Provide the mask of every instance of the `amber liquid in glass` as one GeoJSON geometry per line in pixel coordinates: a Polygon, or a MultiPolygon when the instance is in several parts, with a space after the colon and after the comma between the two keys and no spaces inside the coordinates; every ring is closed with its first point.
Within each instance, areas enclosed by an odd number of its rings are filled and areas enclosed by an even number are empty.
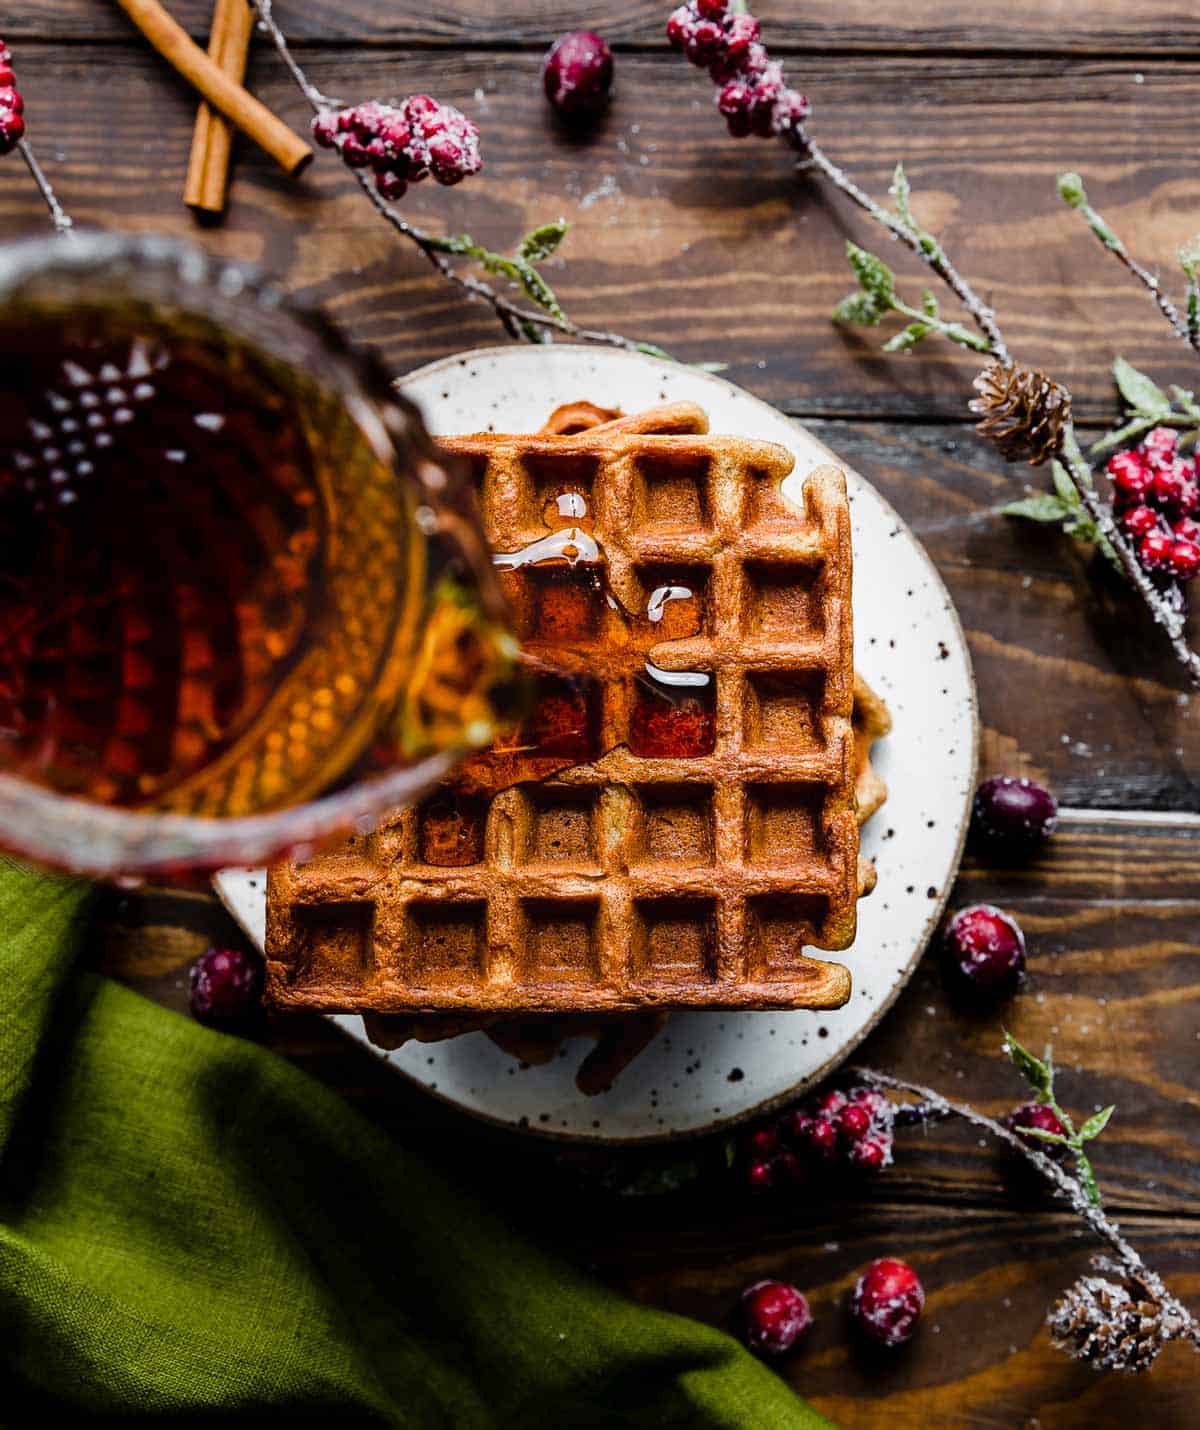
{"type": "Polygon", "coordinates": [[[68,313],[9,316],[0,327],[0,769],[65,794],[118,806],[216,816],[248,815],[304,800],[345,778],[370,748],[376,764],[403,760],[460,742],[479,745],[499,677],[465,583],[433,550],[413,497],[335,395],[286,365],[196,319],[73,308],[68,313]],[[414,667],[435,665],[439,604],[451,599],[460,686],[431,729],[410,689],[414,667]]]}

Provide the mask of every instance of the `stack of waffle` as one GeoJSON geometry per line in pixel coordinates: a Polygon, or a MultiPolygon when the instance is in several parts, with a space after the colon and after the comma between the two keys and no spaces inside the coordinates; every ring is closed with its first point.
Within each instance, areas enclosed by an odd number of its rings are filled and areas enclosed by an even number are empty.
{"type": "Polygon", "coordinates": [[[854,938],[857,899],[870,882],[858,856],[858,827],[886,796],[870,765],[870,744],[889,727],[887,711],[852,671],[850,531],[843,473],[829,466],[809,474],[800,511],[779,492],[794,458],[778,445],[710,434],[703,410],[680,402],[625,418],[582,403],[558,410],[539,434],[482,434],[442,441],[474,469],[483,519],[533,682],[534,704],[514,737],[470,760],[431,798],[328,854],[272,870],[268,890],[268,996],[277,1007],[362,1012],[377,1042],[443,1037],[482,1026],[515,1055],[542,1062],[566,1035],[590,1031],[599,1041],[579,1074],[585,1090],[599,1091],[654,1033],[671,1009],[833,1008],[849,998],[850,972],[805,951],[845,949],[854,938]]]}

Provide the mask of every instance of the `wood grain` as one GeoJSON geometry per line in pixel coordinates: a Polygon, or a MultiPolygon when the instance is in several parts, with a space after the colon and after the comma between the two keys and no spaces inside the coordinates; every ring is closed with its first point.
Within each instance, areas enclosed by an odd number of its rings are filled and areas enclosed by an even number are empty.
{"type": "MultiPolygon", "coordinates": [[[[973,361],[940,348],[897,361],[877,352],[885,332],[839,334],[827,314],[848,287],[844,238],[884,250],[916,294],[921,275],[838,198],[794,177],[780,148],[727,138],[711,109],[707,80],[663,49],[665,5],[608,0],[585,16],[618,47],[615,107],[593,137],[572,141],[553,126],[536,83],[542,47],[584,16],[559,0],[450,0],[432,9],[402,0],[281,0],[279,13],[319,85],[352,99],[429,89],[481,120],[486,172],[454,191],[418,186],[405,203],[414,217],[506,247],[528,226],[563,212],[575,227],[551,275],[572,316],[658,341],[688,360],[728,360],[730,377],[800,417],[875,484],[913,526],[947,581],[967,631],[980,688],[985,770],[1027,771],[1049,781],[1068,804],[1126,813],[1065,821],[1042,859],[1002,870],[967,859],[953,902],[989,900],[1016,913],[1030,938],[1030,982],[1009,1006],[975,1014],[950,1000],[932,954],[859,1056],[1002,1114],[1023,1092],[999,1045],[1003,1026],[1035,1048],[1053,1042],[1064,1104],[1081,1115],[1110,1100],[1119,1110],[1094,1152],[1102,1184],[1127,1233],[1186,1300],[1200,1306],[1200,1094],[1196,1077],[1200,963],[1197,959],[1200,740],[1192,701],[1140,615],[1060,536],[998,517],[996,508],[1043,474],[1003,466],[963,420],[973,361]]],[[[741,1287],[767,1274],[796,1281],[814,1300],[816,1331],[782,1373],[844,1427],[1195,1425],[1200,1361],[1172,1346],[1148,1379],[1097,1376],[1051,1349],[1042,1320],[1051,1301],[1085,1265],[1091,1242],[972,1131],[955,1123],[901,1133],[896,1165],[870,1186],[763,1205],[724,1181],[715,1139],[658,1152],[581,1154],[484,1128],[423,1096],[320,1018],[272,1023],[263,1039],[401,1138],[487,1193],[515,1221],[642,1300],[726,1326],[741,1287]],[[911,1348],[886,1363],[860,1353],[845,1326],[845,1297],[864,1264],[881,1253],[911,1259],[931,1293],[924,1326],[911,1348]],[[670,1196],[621,1197],[599,1189],[681,1157],[696,1157],[702,1180],[670,1196]]],[[[1200,227],[1193,130],[1200,85],[1200,15],[1169,0],[1020,1],[988,9],[928,0],[765,0],[754,7],[816,106],[815,134],[879,196],[898,157],[914,181],[916,210],[995,305],[1014,351],[1069,383],[1085,421],[1107,422],[1117,410],[1106,367],[1117,350],[1159,379],[1194,386],[1194,360],[1053,194],[1056,171],[1074,166],[1135,253],[1170,275],[1176,246],[1200,227]]],[[[91,0],[28,0],[3,26],[15,45],[33,138],[76,218],[97,225],[189,234],[219,252],[265,264],[401,371],[456,349],[502,339],[488,312],[463,302],[388,234],[329,155],[293,184],[241,145],[227,224],[198,231],[178,203],[194,99],[132,38],[116,7],[91,0]]],[[[208,944],[239,937],[218,905],[201,894],[103,895],[94,961],[158,1001],[185,1010],[187,963],[208,944]]],[[[257,44],[249,80],[258,95],[297,127],[307,115],[273,55],[257,44]]],[[[0,219],[9,233],[46,231],[24,172],[0,165],[0,219]]],[[[197,38],[207,33],[211,0],[171,0],[172,11],[197,38]]]]}
{"type": "MultiPolygon", "coordinates": [[[[957,7],[935,0],[882,0],[877,4],[811,0],[801,6],[786,0],[758,0],[752,10],[762,20],[771,47],[779,51],[858,50],[892,52],[898,49],[1032,53],[1137,54],[1147,56],[1200,53],[1200,24],[1194,10],[1167,0],[1092,0],[1085,6],[1023,0],[1001,7],[957,7]]],[[[372,0],[287,0],[275,8],[282,25],[298,41],[427,46],[545,46],[564,31],[585,24],[619,47],[665,47],[664,27],[671,0],[612,0],[585,8],[555,0],[521,0],[520,4],[500,6],[481,0],[450,0],[431,9],[412,2],[379,4],[372,0]]],[[[8,38],[49,37],[64,40],[124,38],[119,17],[93,0],[28,0],[5,24],[8,38]]],[[[177,0],[171,10],[198,38],[208,28],[207,0],[177,0]]]]}
{"type": "MultiPolygon", "coordinates": [[[[413,189],[405,209],[422,222],[467,230],[496,248],[561,211],[576,227],[549,271],[573,316],[661,343],[687,360],[727,360],[730,377],[796,414],[962,418],[976,361],[947,347],[893,359],[877,351],[888,329],[844,333],[828,321],[832,305],[851,287],[843,251],[846,236],[893,251],[858,215],[809,181],[797,181],[782,147],[732,140],[709,110],[710,86],[674,56],[631,56],[610,120],[590,142],[574,142],[554,128],[538,90],[536,56],[463,52],[410,55],[375,49],[353,54],[323,49],[310,57],[313,78],[327,90],[358,96],[430,88],[481,118],[487,167],[481,178],[449,191],[428,183],[413,189]]],[[[1200,64],[1162,63],[1138,84],[1139,66],[1113,62],[957,59],[934,68],[912,58],[815,60],[809,68],[819,136],[880,195],[898,156],[909,165],[919,213],[998,308],[1014,351],[1071,386],[1080,414],[1104,418],[1116,412],[1108,365],[1117,350],[1164,381],[1189,379],[1195,363],[1167,331],[1148,300],[1055,197],[1054,176],[1068,162],[1086,173],[1094,197],[1145,261],[1167,267],[1197,221],[1192,110],[1200,91],[1200,64]]],[[[379,222],[333,157],[325,154],[300,182],[286,181],[251,152],[239,157],[228,221],[218,232],[199,231],[178,203],[175,181],[146,185],[145,173],[183,177],[190,134],[193,97],[148,52],[81,45],[27,48],[21,70],[30,128],[79,222],[186,233],[221,252],[266,263],[294,292],[326,307],[356,336],[379,347],[397,372],[464,346],[502,339],[490,312],[464,301],[379,222]],[[105,123],[96,125],[92,76],[103,66],[105,123]]],[[[39,231],[45,222],[26,177],[9,165],[0,176],[0,217],[9,232],[39,231]]],[[[271,57],[259,55],[250,82],[272,108],[299,127],[305,108],[271,57]]],[[[923,281],[902,255],[895,255],[910,297],[923,281]]]]}

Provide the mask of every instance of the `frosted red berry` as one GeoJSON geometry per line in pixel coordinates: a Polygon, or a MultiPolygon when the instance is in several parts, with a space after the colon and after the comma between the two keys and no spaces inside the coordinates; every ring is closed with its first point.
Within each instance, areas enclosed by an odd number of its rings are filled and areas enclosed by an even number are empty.
{"type": "Polygon", "coordinates": [[[210,948],[192,964],[189,974],[190,1009],[194,1017],[206,1023],[226,1025],[249,1022],[260,1010],[263,981],[263,963],[259,956],[242,949],[210,948]]]}
{"type": "Polygon", "coordinates": [[[1121,514],[1118,521],[1125,534],[1137,540],[1160,528],[1160,518],[1157,512],[1144,504],[1130,508],[1121,514]]]}
{"type": "Polygon", "coordinates": [[[812,1314],[807,1300],[796,1287],[777,1280],[762,1280],[748,1287],[741,1295],[739,1308],[743,1339],[750,1349],[763,1356],[781,1356],[791,1351],[812,1324],[812,1314]]]}
{"type": "Polygon", "coordinates": [[[582,30],[568,33],[555,42],[544,59],[542,73],[543,85],[547,98],[557,114],[569,123],[595,119],[609,103],[613,79],[613,59],[611,49],[601,36],[592,31],[582,30]]]}
{"type": "Polygon", "coordinates": [[[779,1144],[779,1133],[774,1126],[761,1126],[746,1134],[746,1148],[752,1156],[761,1159],[769,1158],[777,1151],[779,1144]]]}
{"type": "Polygon", "coordinates": [[[1193,541],[1184,539],[1177,539],[1172,543],[1169,558],[1169,569],[1172,576],[1177,582],[1190,582],[1200,573],[1200,545],[1193,541]]]}
{"type": "Polygon", "coordinates": [[[1017,1108],[1004,1119],[1004,1124],[1020,1138],[1022,1142],[1057,1159],[1065,1155],[1068,1149],[1061,1144],[1049,1143],[1035,1136],[1028,1135],[1030,1128],[1062,1136],[1066,1135],[1066,1128],[1057,1114],[1047,1105],[1036,1103],[1028,1103],[1017,1108]]]}
{"type": "Polygon", "coordinates": [[[11,64],[11,54],[0,40],[0,155],[11,153],[25,133],[24,100],[16,85],[16,76],[11,64]]]}
{"type": "Polygon", "coordinates": [[[696,0],[696,11],[702,19],[720,20],[728,9],[728,0],[696,0]]]}
{"type": "Polygon", "coordinates": [[[1192,514],[1200,503],[1200,493],[1191,464],[1180,459],[1175,459],[1154,469],[1147,497],[1148,501],[1173,519],[1192,514]]]}
{"type": "Polygon", "coordinates": [[[1178,435],[1173,428],[1158,426],[1146,433],[1140,444],[1140,449],[1151,462],[1166,462],[1171,460],[1177,455],[1178,435]]]}
{"type": "Polygon", "coordinates": [[[1171,537],[1160,531],[1148,533],[1140,542],[1137,549],[1138,558],[1142,566],[1149,571],[1162,571],[1168,568],[1171,557],[1171,550],[1174,543],[1171,537]]]}
{"type": "Polygon", "coordinates": [[[338,112],[324,111],[312,123],[313,138],[323,147],[336,149],[349,167],[373,169],[375,188],[385,201],[392,202],[403,196],[409,184],[431,175],[439,184],[452,186],[481,168],[478,129],[472,121],[452,106],[442,105],[428,95],[412,95],[399,106],[370,101],[338,112]]]}
{"type": "Polygon", "coordinates": [[[1106,471],[1112,483],[1119,504],[1126,505],[1141,503],[1149,493],[1153,474],[1149,465],[1137,452],[1123,451],[1114,454],[1106,463],[1106,471]]]}
{"type": "Polygon", "coordinates": [[[1172,532],[1177,538],[1195,542],[1200,544],[1200,522],[1191,517],[1183,517],[1172,525],[1172,532]]]}
{"type": "Polygon", "coordinates": [[[881,1258],[873,1261],[857,1282],[852,1295],[851,1310],[856,1325],[861,1332],[879,1345],[891,1348],[900,1346],[910,1340],[915,1331],[924,1307],[925,1293],[922,1284],[913,1269],[905,1262],[890,1258],[881,1258]]]}
{"type": "Polygon", "coordinates": [[[982,782],[977,788],[972,808],[972,833],[979,842],[1005,854],[1030,854],[1055,831],[1057,824],[1058,805],[1052,793],[1028,778],[999,775],[982,782]]]}
{"type": "Polygon", "coordinates": [[[751,1192],[760,1194],[771,1190],[774,1178],[772,1166],[769,1161],[764,1160],[750,1163],[746,1169],[746,1185],[751,1192]]]}
{"type": "Polygon", "coordinates": [[[850,1165],[861,1171],[872,1172],[879,1171],[890,1162],[891,1154],[890,1144],[876,1138],[865,1138],[856,1142],[848,1149],[847,1156],[850,1165]]]}
{"type": "Polygon", "coordinates": [[[962,989],[981,997],[998,998],[1013,993],[1022,981],[1026,960],[1025,939],[1016,921],[995,907],[980,904],[959,910],[947,924],[943,944],[949,971],[962,989]]]}
{"type": "Polygon", "coordinates": [[[860,1141],[869,1132],[871,1124],[871,1114],[865,1106],[854,1104],[844,1109],[839,1118],[839,1131],[843,1139],[850,1142],[860,1141]]]}

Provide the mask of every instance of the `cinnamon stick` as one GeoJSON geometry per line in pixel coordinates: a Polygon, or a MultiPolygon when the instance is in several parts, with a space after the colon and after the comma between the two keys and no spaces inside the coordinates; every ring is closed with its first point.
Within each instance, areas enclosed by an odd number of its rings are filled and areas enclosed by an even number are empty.
{"type": "MultiPolygon", "coordinates": [[[[184,194],[185,204],[204,213],[220,214],[226,205],[233,126],[203,99],[198,106],[184,194]]],[[[244,77],[255,18],[247,0],[216,0],[207,55],[236,83],[241,84],[244,77]]]]}
{"type": "Polygon", "coordinates": [[[219,65],[197,46],[157,0],[116,0],[119,5],[154,48],[228,120],[257,143],[290,175],[298,172],[314,157],[311,147],[276,116],[221,69],[219,65]]]}

